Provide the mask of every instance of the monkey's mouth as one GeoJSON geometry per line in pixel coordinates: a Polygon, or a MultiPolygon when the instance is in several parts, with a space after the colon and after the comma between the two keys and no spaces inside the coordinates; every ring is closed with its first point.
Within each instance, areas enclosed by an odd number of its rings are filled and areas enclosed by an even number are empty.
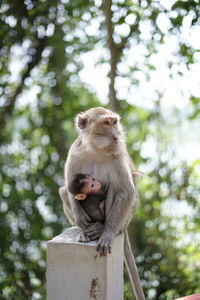
{"type": "Polygon", "coordinates": [[[94,146],[99,149],[103,149],[101,150],[106,151],[110,152],[115,151],[118,144],[118,143],[117,139],[116,141],[114,140],[110,140],[110,138],[103,136],[102,137],[98,137],[98,139],[95,139],[91,141],[94,146]]]}
{"type": "Polygon", "coordinates": [[[113,142],[113,143],[105,147],[104,149],[108,151],[114,151],[116,148],[118,144],[117,142],[113,142]]]}

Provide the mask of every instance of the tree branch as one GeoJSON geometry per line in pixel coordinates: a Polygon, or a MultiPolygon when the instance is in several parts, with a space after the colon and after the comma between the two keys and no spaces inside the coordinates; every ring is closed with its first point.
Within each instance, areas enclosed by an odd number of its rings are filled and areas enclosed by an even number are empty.
{"type": "Polygon", "coordinates": [[[111,8],[112,4],[112,0],[104,0],[102,8],[105,16],[105,22],[108,35],[107,42],[108,40],[108,46],[110,54],[110,71],[108,75],[110,79],[109,90],[109,96],[108,94],[109,100],[109,104],[112,110],[117,111],[119,110],[119,103],[116,96],[115,84],[115,80],[117,73],[117,65],[120,53],[113,39],[113,25],[112,21],[113,13],[111,8]]]}
{"type": "Polygon", "coordinates": [[[122,42],[118,45],[118,48],[122,54],[123,49],[125,48],[128,41],[132,34],[138,30],[138,23],[134,24],[130,26],[130,31],[128,35],[124,38],[123,38],[122,42]]]}
{"type": "Polygon", "coordinates": [[[1,128],[6,125],[7,121],[10,119],[14,109],[17,98],[18,95],[21,94],[22,91],[24,86],[24,82],[26,78],[30,76],[30,73],[35,66],[38,65],[41,59],[43,50],[44,50],[46,43],[46,38],[42,39],[41,39],[39,44],[37,48],[36,49],[36,54],[33,56],[32,57],[31,61],[28,63],[26,71],[23,74],[21,78],[21,80],[19,84],[12,95],[9,97],[8,97],[5,105],[1,112],[0,125],[1,128]]]}
{"type": "Polygon", "coordinates": [[[107,31],[108,36],[107,38],[108,46],[110,54],[110,71],[108,75],[109,79],[110,79],[109,90],[109,104],[112,110],[117,111],[119,111],[120,107],[120,104],[117,98],[116,93],[115,85],[115,81],[117,74],[117,65],[119,61],[123,51],[130,37],[138,28],[138,24],[134,24],[130,27],[130,31],[128,35],[124,38],[120,44],[116,44],[114,41],[113,36],[114,31],[113,26],[112,20],[113,16],[112,7],[112,0],[104,0],[103,3],[102,7],[105,17],[105,23],[107,31]]]}

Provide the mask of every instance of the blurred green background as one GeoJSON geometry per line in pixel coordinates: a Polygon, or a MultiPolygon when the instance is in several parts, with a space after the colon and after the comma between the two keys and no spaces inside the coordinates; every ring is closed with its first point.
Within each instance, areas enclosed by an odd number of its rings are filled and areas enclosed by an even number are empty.
{"type": "MultiPolygon", "coordinates": [[[[147,300],[170,299],[194,293],[200,292],[200,233],[200,202],[199,193],[200,189],[199,126],[200,108],[199,69],[200,65],[199,40],[200,25],[199,18],[199,1],[151,0],[109,0],[105,1],[61,0],[48,1],[42,0],[25,0],[15,1],[1,0],[0,5],[0,177],[1,200],[0,205],[0,249],[1,253],[0,276],[0,299],[25,300],[45,299],[45,257],[46,241],[58,234],[68,226],[57,191],[63,183],[63,168],[68,149],[76,136],[73,120],[77,113],[95,106],[103,105],[118,111],[122,116],[122,121],[127,133],[127,144],[137,169],[145,173],[145,178],[138,181],[141,204],[129,228],[132,243],[142,283],[147,300]]],[[[126,275],[125,288],[125,300],[134,299],[129,282],[126,275]]]]}

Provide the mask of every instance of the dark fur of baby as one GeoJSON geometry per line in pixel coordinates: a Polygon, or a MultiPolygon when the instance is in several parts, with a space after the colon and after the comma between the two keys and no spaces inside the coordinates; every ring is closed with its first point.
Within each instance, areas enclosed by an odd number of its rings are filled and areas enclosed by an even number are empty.
{"type": "Polygon", "coordinates": [[[92,221],[98,221],[103,223],[105,220],[105,201],[107,192],[107,188],[106,185],[92,177],[90,175],[78,173],[74,177],[70,183],[68,187],[69,192],[73,194],[75,198],[76,199],[80,201],[81,205],[92,221]]]}

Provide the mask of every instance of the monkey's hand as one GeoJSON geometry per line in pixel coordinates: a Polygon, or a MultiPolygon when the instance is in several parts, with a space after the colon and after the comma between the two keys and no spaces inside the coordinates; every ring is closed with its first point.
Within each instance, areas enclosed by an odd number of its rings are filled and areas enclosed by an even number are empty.
{"type": "Polygon", "coordinates": [[[75,224],[81,228],[84,229],[88,227],[91,223],[90,224],[91,220],[91,219],[84,210],[80,207],[79,209],[73,209],[73,213],[75,221],[75,224]]]}
{"type": "Polygon", "coordinates": [[[103,233],[99,239],[97,243],[97,247],[96,249],[100,254],[100,256],[105,256],[108,254],[106,253],[111,253],[111,249],[112,243],[114,239],[114,234],[111,230],[109,231],[105,230],[107,231],[104,231],[103,233]]]}

